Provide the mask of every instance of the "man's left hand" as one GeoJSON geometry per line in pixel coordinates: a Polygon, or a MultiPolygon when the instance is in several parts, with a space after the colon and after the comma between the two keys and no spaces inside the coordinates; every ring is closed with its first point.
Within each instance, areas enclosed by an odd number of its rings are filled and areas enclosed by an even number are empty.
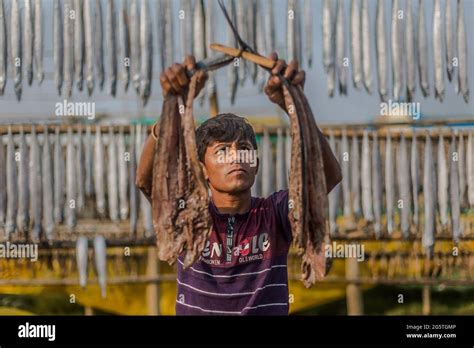
{"type": "Polygon", "coordinates": [[[285,61],[278,58],[277,54],[278,53],[274,52],[268,57],[272,60],[276,61],[276,66],[272,69],[270,78],[269,78],[264,90],[267,95],[272,102],[278,104],[282,109],[286,110],[283,93],[283,88],[282,83],[277,75],[280,74],[289,81],[290,84],[295,85],[301,85],[301,87],[304,87],[305,79],[305,70],[298,70],[299,66],[298,61],[292,60],[287,66],[285,61]]]}

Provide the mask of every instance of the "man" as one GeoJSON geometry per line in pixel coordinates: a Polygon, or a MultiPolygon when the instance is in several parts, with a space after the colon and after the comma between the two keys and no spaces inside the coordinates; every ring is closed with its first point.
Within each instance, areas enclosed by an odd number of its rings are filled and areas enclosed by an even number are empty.
{"type": "MultiPolygon", "coordinates": [[[[258,148],[254,131],[244,118],[231,114],[221,114],[202,123],[195,133],[199,159],[211,193],[209,208],[213,221],[213,230],[198,261],[189,268],[183,271],[182,257],[178,258],[178,267],[176,315],[201,315],[205,314],[224,315],[288,315],[288,294],[287,258],[292,238],[291,228],[288,217],[288,190],[279,191],[266,198],[251,197],[251,190],[258,168],[258,161],[240,161],[236,153],[250,153],[258,148]]],[[[271,101],[285,110],[282,86],[277,74],[282,73],[292,84],[304,86],[305,72],[298,70],[298,62],[292,61],[288,66],[273,53],[270,58],[277,61],[264,91],[271,101]]],[[[186,57],[184,64],[174,64],[161,74],[160,80],[165,98],[171,94],[183,95],[190,82],[184,71],[194,69],[195,61],[193,57],[186,57]]],[[[151,191],[154,145],[156,136],[149,135],[137,171],[137,185],[150,199],[151,191]]],[[[322,149],[328,193],[341,181],[340,167],[323,135],[319,132],[322,149]]],[[[205,72],[199,71],[196,96],[204,86],[207,76],[205,72]]]]}

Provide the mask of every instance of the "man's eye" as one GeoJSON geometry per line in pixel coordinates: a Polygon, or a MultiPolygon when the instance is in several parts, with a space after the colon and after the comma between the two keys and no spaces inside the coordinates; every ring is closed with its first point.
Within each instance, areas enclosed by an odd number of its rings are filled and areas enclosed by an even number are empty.
{"type": "Polygon", "coordinates": [[[225,152],[225,147],[223,147],[219,148],[216,152],[216,154],[219,154],[225,152]]]}

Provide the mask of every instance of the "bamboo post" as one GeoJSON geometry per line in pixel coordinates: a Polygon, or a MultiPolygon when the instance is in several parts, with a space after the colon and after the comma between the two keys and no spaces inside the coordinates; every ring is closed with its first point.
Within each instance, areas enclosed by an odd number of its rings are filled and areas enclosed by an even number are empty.
{"type": "Polygon", "coordinates": [[[350,281],[355,280],[359,277],[359,263],[355,257],[347,257],[346,260],[346,278],[348,282],[346,289],[347,315],[363,315],[363,303],[362,294],[360,289],[360,285],[355,282],[350,281]]]}
{"type": "MultiPolygon", "coordinates": [[[[159,302],[159,282],[154,282],[147,284],[146,289],[146,294],[148,315],[160,315],[159,302]]],[[[158,274],[158,261],[156,255],[156,251],[155,247],[149,247],[147,253],[147,276],[152,277],[156,277],[158,274]]]]}
{"type": "Polygon", "coordinates": [[[431,296],[430,285],[425,285],[423,286],[422,295],[422,314],[425,315],[430,315],[431,313],[431,296]]]}
{"type": "Polygon", "coordinates": [[[87,306],[85,306],[84,309],[84,315],[87,316],[93,316],[94,314],[94,312],[93,307],[87,306]]]}

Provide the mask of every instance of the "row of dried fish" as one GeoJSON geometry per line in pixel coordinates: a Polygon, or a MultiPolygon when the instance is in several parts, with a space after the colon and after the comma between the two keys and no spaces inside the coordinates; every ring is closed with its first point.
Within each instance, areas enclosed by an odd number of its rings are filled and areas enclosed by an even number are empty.
{"type": "MultiPolygon", "coordinates": [[[[424,97],[430,96],[429,57],[433,56],[434,96],[442,102],[445,95],[445,70],[450,83],[457,72],[456,92],[462,95],[466,103],[469,101],[467,35],[464,16],[463,0],[457,0],[457,16],[456,31],[454,27],[453,0],[446,0],[443,13],[440,0],[434,0],[432,28],[432,53],[430,49],[425,16],[424,0],[418,0],[418,18],[414,17],[414,0],[407,0],[404,9],[400,0],[392,0],[391,22],[385,16],[385,0],[377,0],[376,17],[374,22],[375,34],[375,46],[378,88],[381,100],[386,101],[392,97],[396,100],[403,99],[404,87],[406,92],[406,100],[412,101],[416,92],[417,67],[420,88],[424,97]],[[389,90],[389,46],[391,50],[392,72],[392,94],[389,90]],[[391,24],[390,41],[387,41],[386,25],[391,24]]],[[[358,91],[364,86],[368,93],[372,93],[374,83],[371,58],[372,46],[371,33],[372,23],[370,19],[368,0],[351,0],[350,13],[350,37],[346,38],[344,1],[323,0],[322,20],[323,65],[327,75],[328,96],[333,97],[336,86],[336,70],[340,95],[347,95],[348,77],[348,67],[351,66],[353,85],[358,91]],[[350,47],[350,59],[347,54],[347,40],[350,47]]]]}
{"type": "MultiPolygon", "coordinates": [[[[379,142],[378,132],[366,130],[361,141],[357,136],[348,137],[346,131],[338,138],[329,134],[329,142],[341,165],[343,180],[329,195],[329,208],[330,228],[332,235],[347,229],[362,218],[371,225],[376,236],[391,235],[396,231],[401,231],[404,238],[422,229],[426,230],[425,237],[433,236],[436,229],[441,231],[450,230],[457,241],[462,236],[461,211],[474,207],[474,135],[471,131],[467,137],[461,134],[446,138],[440,135],[434,146],[430,135],[419,132],[410,140],[403,135],[396,138],[389,133],[386,139],[379,142]],[[337,220],[338,216],[343,216],[344,224],[337,220]],[[423,189],[431,186],[431,190],[423,189]]],[[[288,130],[279,129],[273,138],[266,129],[259,138],[259,149],[260,167],[251,193],[256,196],[267,196],[276,190],[287,188],[291,156],[291,143],[288,130]]],[[[426,238],[426,244],[432,243],[426,238]]]]}
{"type": "Polygon", "coordinates": [[[422,231],[423,245],[429,249],[433,247],[436,233],[451,230],[454,241],[459,241],[464,232],[471,232],[462,230],[460,215],[463,209],[474,208],[474,132],[470,131],[467,139],[461,134],[445,138],[440,134],[436,145],[432,145],[432,139],[429,133],[415,133],[410,142],[403,134],[396,140],[388,133],[385,141],[379,142],[377,133],[365,129],[361,143],[355,135],[350,141],[344,130],[340,140],[330,134],[329,140],[331,147],[340,160],[344,180],[329,194],[329,212],[331,234],[337,234],[338,230],[336,219],[339,211],[348,222],[361,217],[367,222],[371,224],[376,237],[380,237],[384,234],[391,235],[396,231],[401,231],[403,237],[418,235],[418,231],[422,231]],[[394,216],[398,211],[399,227],[394,216]]]}
{"type": "Polygon", "coordinates": [[[9,126],[8,134],[0,136],[0,214],[0,229],[6,238],[16,237],[34,240],[54,240],[56,227],[61,224],[65,225],[68,231],[73,232],[77,224],[77,219],[85,215],[87,209],[93,210],[92,217],[107,218],[113,221],[129,219],[131,235],[137,234],[138,218],[142,219],[147,236],[153,233],[151,213],[151,207],[145,196],[135,187],[135,179],[137,163],[147,136],[147,128],[139,126],[130,127],[130,134],[126,137],[122,127],[117,135],[111,127],[105,136],[99,131],[92,135],[92,127],[88,125],[84,131],[81,127],[74,133],[70,127],[65,135],[56,127],[54,134],[50,134],[46,126],[43,134],[37,134],[34,125],[29,136],[22,129],[16,140],[9,126]]]}

